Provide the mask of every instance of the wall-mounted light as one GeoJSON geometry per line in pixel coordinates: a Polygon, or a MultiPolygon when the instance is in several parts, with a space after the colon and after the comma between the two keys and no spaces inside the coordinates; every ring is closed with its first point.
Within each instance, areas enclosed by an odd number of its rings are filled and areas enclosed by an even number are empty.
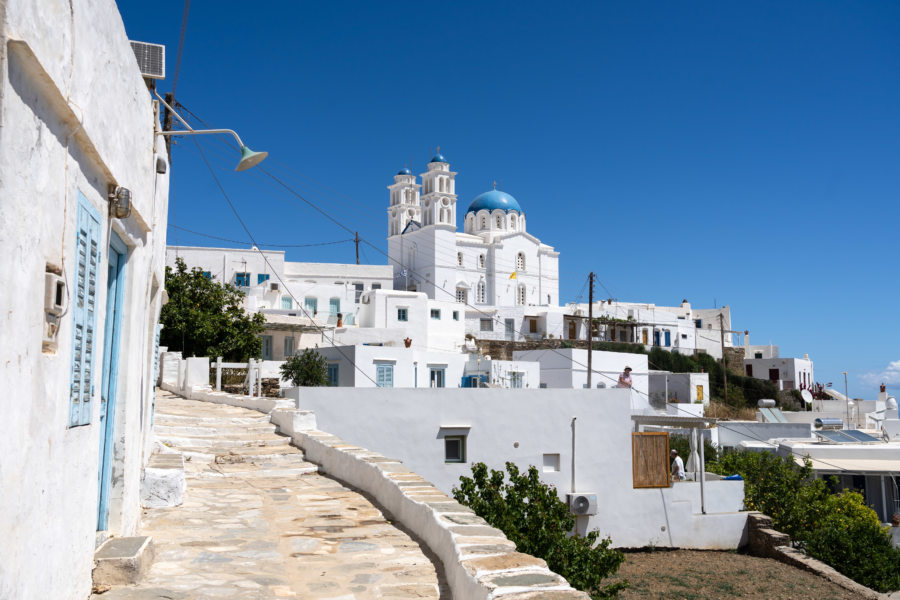
{"type": "Polygon", "coordinates": [[[129,217],[132,209],[131,196],[131,190],[120,186],[110,186],[109,193],[109,214],[110,216],[122,219],[129,217]]]}
{"type": "Polygon", "coordinates": [[[218,134],[227,133],[232,135],[236,140],[241,150],[242,157],[234,171],[242,171],[252,167],[258,164],[267,157],[268,152],[257,152],[253,151],[243,143],[241,139],[235,131],[228,129],[195,130],[168,104],[154,89],[154,93],[158,99],[188,130],[170,131],[162,131],[157,133],[164,136],[182,135],[218,134]]]}

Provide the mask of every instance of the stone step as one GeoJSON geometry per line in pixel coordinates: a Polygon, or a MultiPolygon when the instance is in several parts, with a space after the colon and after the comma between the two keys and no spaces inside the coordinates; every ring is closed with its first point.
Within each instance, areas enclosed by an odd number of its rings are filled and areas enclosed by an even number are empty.
{"type": "Polygon", "coordinates": [[[194,448],[188,447],[178,449],[184,454],[186,462],[196,461],[200,463],[213,461],[219,458],[218,462],[225,464],[230,463],[253,462],[282,462],[295,460],[297,455],[303,456],[301,452],[292,446],[265,446],[261,447],[247,447],[227,449],[194,448]]]}
{"type": "Polygon", "coordinates": [[[194,414],[177,414],[166,412],[157,407],[154,417],[154,426],[158,425],[207,424],[211,425],[224,423],[233,424],[245,424],[250,425],[266,423],[270,423],[268,415],[250,416],[237,416],[219,415],[211,413],[205,415],[197,414],[200,411],[194,411],[194,414]]]}
{"type": "Polygon", "coordinates": [[[290,478],[317,473],[319,468],[316,464],[303,461],[297,464],[289,463],[283,468],[264,468],[254,463],[239,463],[232,465],[215,465],[216,470],[207,469],[194,473],[190,473],[188,479],[195,480],[217,479],[230,477],[251,478],[290,478]],[[225,468],[246,465],[250,468],[240,469],[225,468]]]}
{"type": "Polygon", "coordinates": [[[146,536],[137,537],[117,537],[109,539],[94,554],[95,564],[92,574],[93,585],[97,588],[109,587],[114,585],[131,584],[137,583],[149,569],[154,559],[154,550],[151,538],[146,536]]]}
{"type": "Polygon", "coordinates": [[[234,435],[204,436],[177,437],[171,436],[156,436],[161,443],[179,450],[186,447],[195,448],[213,448],[226,450],[233,448],[256,447],[273,447],[290,445],[291,438],[280,436],[273,434],[249,435],[234,435]]]}
{"type": "Polygon", "coordinates": [[[223,435],[257,434],[274,433],[277,428],[272,424],[267,422],[258,424],[222,424],[166,425],[154,424],[154,433],[159,437],[165,436],[186,437],[211,437],[223,435]]]}

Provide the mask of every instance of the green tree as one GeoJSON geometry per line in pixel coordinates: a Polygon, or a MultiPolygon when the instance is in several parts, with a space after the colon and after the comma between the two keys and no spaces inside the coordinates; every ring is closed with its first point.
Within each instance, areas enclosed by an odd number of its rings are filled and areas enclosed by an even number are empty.
{"type": "Polygon", "coordinates": [[[294,386],[329,386],[326,359],[313,349],[307,349],[300,355],[294,355],[287,359],[284,364],[280,367],[282,378],[291,381],[294,386]]]}
{"type": "Polygon", "coordinates": [[[488,470],[486,464],[478,462],[472,466],[473,478],[460,476],[460,486],[453,489],[454,498],[460,503],[468,506],[491,525],[501,530],[517,547],[519,551],[544,559],[550,569],[566,578],[573,587],[589,593],[594,598],[613,598],[629,584],[622,582],[603,586],[602,580],[615,573],[625,558],[622,553],[609,547],[612,541],[608,537],[598,542],[599,533],[594,531],[585,536],[569,534],[574,530],[575,519],[566,505],[560,501],[554,488],[540,481],[536,467],[531,466],[524,475],[513,462],[505,463],[509,479],[506,483],[504,471],[488,470]]]}
{"type": "Polygon", "coordinates": [[[265,317],[258,313],[249,316],[242,308],[243,293],[230,284],[221,285],[206,277],[198,267],[188,270],[182,258],[177,258],[175,269],[166,266],[165,287],[169,300],[162,309],[160,318],[163,328],[161,333],[160,344],[182,352],[184,357],[203,356],[215,357],[220,356],[229,361],[245,361],[252,357],[257,359],[261,354],[261,342],[259,335],[264,329],[265,317]]]}

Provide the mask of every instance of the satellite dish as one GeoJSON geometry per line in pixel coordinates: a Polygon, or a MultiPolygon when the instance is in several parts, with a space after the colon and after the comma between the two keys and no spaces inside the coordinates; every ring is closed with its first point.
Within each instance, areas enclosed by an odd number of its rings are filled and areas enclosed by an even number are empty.
{"type": "Polygon", "coordinates": [[[806,404],[812,404],[813,402],[813,397],[811,393],[807,390],[805,389],[800,392],[800,393],[803,400],[806,404]]]}

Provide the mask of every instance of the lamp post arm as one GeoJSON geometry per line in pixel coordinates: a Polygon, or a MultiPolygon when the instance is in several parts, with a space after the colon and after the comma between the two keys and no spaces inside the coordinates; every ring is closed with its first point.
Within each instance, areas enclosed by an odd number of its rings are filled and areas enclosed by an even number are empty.
{"type": "Polygon", "coordinates": [[[154,94],[157,98],[173,115],[180,122],[187,128],[187,131],[162,131],[158,133],[164,136],[181,135],[216,134],[225,133],[230,133],[236,140],[240,148],[245,147],[241,139],[235,131],[228,129],[194,130],[158,93],[155,89],[154,94]]]}

